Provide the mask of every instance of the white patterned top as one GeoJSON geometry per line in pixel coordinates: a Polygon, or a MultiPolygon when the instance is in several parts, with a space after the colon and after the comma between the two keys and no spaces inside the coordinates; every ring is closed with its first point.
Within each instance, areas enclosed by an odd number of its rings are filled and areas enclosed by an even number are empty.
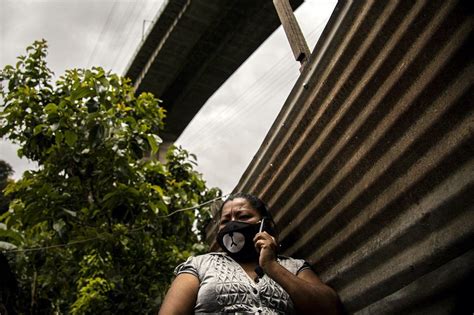
{"type": "MultiPolygon", "coordinates": [[[[185,262],[176,267],[175,274],[190,273],[198,277],[200,284],[195,309],[195,314],[216,313],[261,314],[295,314],[293,304],[287,292],[277,283],[269,277],[265,275],[257,282],[250,278],[241,266],[225,253],[221,252],[213,252],[207,254],[191,257],[185,262]]],[[[303,260],[279,256],[277,260],[280,264],[295,275],[301,271],[311,267],[303,260]]]]}

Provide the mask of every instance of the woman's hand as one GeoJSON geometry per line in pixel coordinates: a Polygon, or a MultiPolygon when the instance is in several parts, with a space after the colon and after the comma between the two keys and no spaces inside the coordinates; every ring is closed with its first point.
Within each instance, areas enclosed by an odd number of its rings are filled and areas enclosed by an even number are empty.
{"type": "Polygon", "coordinates": [[[271,235],[265,231],[256,234],[253,240],[256,248],[259,253],[259,264],[265,272],[266,267],[272,262],[276,262],[277,254],[277,250],[278,246],[275,238],[271,235]]]}
{"type": "Polygon", "coordinates": [[[341,306],[339,298],[334,290],[323,283],[312,270],[308,269],[303,270],[296,275],[293,274],[283,267],[277,261],[277,250],[278,246],[275,238],[265,231],[255,235],[254,242],[256,249],[260,252],[259,263],[265,274],[282,286],[292,299],[298,314],[340,314],[341,306]]]}

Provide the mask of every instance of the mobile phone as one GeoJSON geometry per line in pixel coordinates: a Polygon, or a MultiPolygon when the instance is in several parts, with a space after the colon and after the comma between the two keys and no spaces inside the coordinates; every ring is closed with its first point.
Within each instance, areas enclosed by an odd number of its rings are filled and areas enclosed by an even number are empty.
{"type": "Polygon", "coordinates": [[[265,219],[265,218],[266,217],[262,218],[259,229],[259,233],[263,231],[265,219]]]}
{"type": "MultiPolygon", "coordinates": [[[[255,280],[256,282],[260,281],[258,280],[264,276],[264,272],[260,265],[257,265],[256,269],[255,267],[255,271],[257,275],[257,276],[255,280]]],[[[261,223],[260,221],[259,233],[263,231],[266,217],[262,218],[261,223]]]]}

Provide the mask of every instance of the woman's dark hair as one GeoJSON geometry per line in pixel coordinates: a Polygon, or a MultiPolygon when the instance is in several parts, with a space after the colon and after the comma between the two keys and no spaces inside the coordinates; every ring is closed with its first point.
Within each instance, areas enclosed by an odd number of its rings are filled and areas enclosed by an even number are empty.
{"type": "Polygon", "coordinates": [[[240,198],[247,200],[254,209],[258,211],[262,218],[266,218],[273,222],[273,218],[266,205],[262,200],[254,195],[246,193],[240,192],[237,193],[229,195],[225,201],[224,201],[220,207],[219,211],[219,215],[221,215],[223,207],[227,202],[235,199],[240,198]]]}
{"type": "Polygon", "coordinates": [[[227,202],[235,199],[240,198],[247,200],[252,207],[259,213],[262,218],[265,218],[265,225],[264,230],[270,234],[276,237],[278,236],[279,232],[274,221],[272,216],[267,206],[261,199],[254,195],[241,192],[229,195],[225,201],[222,204],[219,209],[218,213],[219,219],[222,214],[223,207],[227,202]]]}

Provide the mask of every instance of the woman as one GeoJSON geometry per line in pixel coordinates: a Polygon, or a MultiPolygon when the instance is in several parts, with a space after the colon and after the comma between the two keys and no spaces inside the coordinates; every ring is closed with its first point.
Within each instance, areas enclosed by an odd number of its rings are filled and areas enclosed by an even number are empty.
{"type": "Polygon", "coordinates": [[[225,313],[300,314],[338,314],[340,302],[334,290],[324,284],[304,261],[277,255],[278,244],[271,217],[264,203],[258,198],[249,194],[239,193],[227,198],[220,210],[220,219],[217,240],[224,252],[215,252],[190,258],[184,263],[178,266],[175,271],[177,275],[164,300],[159,314],[225,313]]]}

